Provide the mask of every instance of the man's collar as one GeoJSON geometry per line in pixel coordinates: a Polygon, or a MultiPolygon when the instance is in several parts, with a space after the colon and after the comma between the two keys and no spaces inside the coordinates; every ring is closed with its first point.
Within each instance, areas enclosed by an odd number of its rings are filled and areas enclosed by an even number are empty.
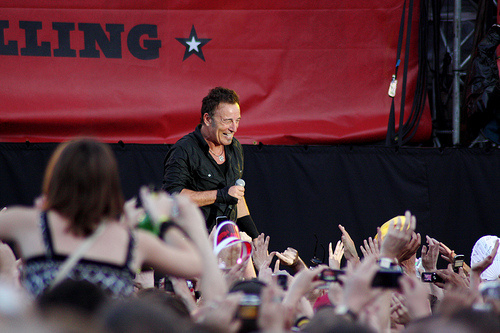
{"type": "Polygon", "coordinates": [[[201,147],[202,147],[204,151],[208,151],[209,149],[208,143],[206,141],[201,132],[201,124],[198,124],[194,132],[195,137],[197,140],[200,146],[201,147]]]}

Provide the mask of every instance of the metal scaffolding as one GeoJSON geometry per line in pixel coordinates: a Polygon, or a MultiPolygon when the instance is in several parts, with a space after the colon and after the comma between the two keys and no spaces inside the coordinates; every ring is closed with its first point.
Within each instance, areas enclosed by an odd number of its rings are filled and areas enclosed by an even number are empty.
{"type": "MultiPolygon", "coordinates": [[[[427,23],[436,29],[436,22],[439,22],[439,31],[430,31],[433,35],[428,37],[434,42],[434,48],[438,47],[438,50],[432,48],[428,54],[428,64],[437,64],[431,69],[429,74],[431,78],[429,87],[434,131],[434,146],[442,146],[440,138],[451,136],[451,144],[458,147],[461,143],[461,113],[462,95],[464,88],[464,80],[471,62],[478,7],[478,1],[466,0],[445,0],[438,2],[440,6],[439,12],[429,10],[429,19],[427,23]],[[439,36],[439,41],[435,40],[439,36]]],[[[426,5],[430,8],[436,5],[435,0],[429,0],[426,5]]],[[[488,5],[497,8],[497,2],[489,0],[488,5]]]]}
{"type": "Polygon", "coordinates": [[[454,0],[454,16],[453,29],[454,33],[453,42],[453,53],[454,57],[453,66],[453,100],[452,104],[453,112],[453,136],[452,141],[454,146],[458,146],[460,143],[460,76],[463,66],[461,64],[461,23],[462,5],[461,0],[454,0]]]}

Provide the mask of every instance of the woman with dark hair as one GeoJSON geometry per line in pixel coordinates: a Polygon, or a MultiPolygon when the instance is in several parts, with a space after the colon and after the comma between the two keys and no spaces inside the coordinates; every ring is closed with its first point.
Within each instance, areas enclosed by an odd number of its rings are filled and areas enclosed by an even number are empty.
{"type": "Polygon", "coordinates": [[[161,239],[149,232],[137,229],[132,231],[125,223],[120,222],[124,204],[116,160],[109,146],[92,139],[82,138],[59,145],[48,163],[43,184],[41,208],[13,207],[0,213],[0,239],[16,242],[24,263],[23,284],[36,297],[50,288],[60,269],[68,258],[85,244],[87,248],[82,255],[63,277],[78,281],[83,280],[96,284],[114,297],[124,297],[132,294],[134,276],[145,264],[165,274],[188,278],[200,276],[202,268],[200,251],[206,251],[209,245],[202,240],[208,237],[203,218],[196,205],[183,195],[172,199],[164,193],[159,196],[143,190],[143,200],[147,201],[151,215],[156,223],[164,222],[161,239]],[[170,214],[176,224],[164,221],[170,214]],[[166,228],[173,225],[181,228],[166,228]],[[89,237],[94,240],[89,246],[89,237]],[[175,205],[175,214],[171,214],[175,205]]]}

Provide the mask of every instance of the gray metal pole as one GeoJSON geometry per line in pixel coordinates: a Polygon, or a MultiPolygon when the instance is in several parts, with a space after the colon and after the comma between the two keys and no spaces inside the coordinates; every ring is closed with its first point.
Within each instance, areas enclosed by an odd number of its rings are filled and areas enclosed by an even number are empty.
{"type": "Polygon", "coordinates": [[[454,29],[453,50],[454,57],[453,55],[453,91],[452,96],[453,118],[453,145],[456,146],[460,144],[460,83],[461,61],[461,54],[460,50],[461,46],[461,0],[454,0],[454,14],[453,25],[454,29]]]}

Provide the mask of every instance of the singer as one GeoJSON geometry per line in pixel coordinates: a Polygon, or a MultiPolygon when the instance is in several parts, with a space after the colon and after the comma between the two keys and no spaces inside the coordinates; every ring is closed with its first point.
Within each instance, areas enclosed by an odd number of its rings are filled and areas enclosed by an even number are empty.
{"type": "Polygon", "coordinates": [[[258,237],[258,231],[251,217],[244,197],[245,189],[242,179],[244,159],[242,146],[234,136],[237,131],[241,118],[238,94],[231,89],[217,87],[210,90],[207,96],[203,98],[202,102],[200,122],[193,132],[186,135],[173,145],[167,154],[164,161],[164,174],[162,188],[170,193],[182,193],[188,195],[201,209],[205,217],[207,227],[209,231],[214,227],[218,216],[225,216],[236,222],[239,228],[253,238],[258,237]]]}

